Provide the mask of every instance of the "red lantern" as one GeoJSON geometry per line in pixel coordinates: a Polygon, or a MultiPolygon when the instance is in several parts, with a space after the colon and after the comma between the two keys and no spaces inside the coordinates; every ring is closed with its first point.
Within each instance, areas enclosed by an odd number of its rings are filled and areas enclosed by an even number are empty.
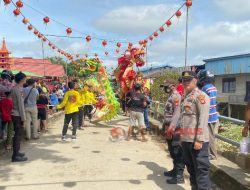
{"type": "Polygon", "coordinates": [[[154,37],[158,38],[156,37],[158,37],[158,32],[154,32],[154,37]]]}
{"type": "Polygon", "coordinates": [[[42,38],[43,36],[40,32],[38,35],[38,38],[42,38]]]}
{"type": "Polygon", "coordinates": [[[5,5],[7,5],[11,3],[11,0],[3,0],[5,5]]]}
{"type": "Polygon", "coordinates": [[[19,8],[22,8],[23,6],[23,2],[20,0],[16,2],[16,6],[19,8]]]}
{"type": "Polygon", "coordinates": [[[28,30],[32,30],[33,28],[34,27],[30,24],[28,27],[28,30]]]}
{"type": "Polygon", "coordinates": [[[119,41],[117,44],[118,49],[119,48],[121,47],[121,43],[119,41]]]}
{"type": "Polygon", "coordinates": [[[151,36],[148,38],[152,41],[153,40],[153,36],[151,36]]]}
{"type": "Polygon", "coordinates": [[[20,14],[20,10],[18,8],[13,11],[13,12],[15,16],[21,15],[20,14]]]}
{"type": "Polygon", "coordinates": [[[179,18],[182,14],[182,13],[179,9],[176,13],[177,18],[179,18]]]}
{"type": "Polygon", "coordinates": [[[43,18],[44,23],[47,24],[51,21],[50,20],[48,16],[47,16],[43,18]]]}
{"type": "Polygon", "coordinates": [[[139,45],[143,45],[144,43],[144,41],[139,41],[139,45]]]}
{"type": "Polygon", "coordinates": [[[130,42],[128,45],[130,47],[134,46],[132,45],[134,44],[130,42]]]}
{"type": "Polygon", "coordinates": [[[51,48],[52,44],[50,41],[48,44],[51,48]]]}
{"type": "Polygon", "coordinates": [[[107,41],[105,39],[103,42],[102,40],[102,45],[105,47],[107,45],[107,41]]]}
{"type": "Polygon", "coordinates": [[[67,35],[70,35],[72,33],[72,29],[70,28],[68,28],[66,29],[67,35]]]}
{"type": "Polygon", "coordinates": [[[29,19],[23,18],[22,22],[26,25],[29,21],[27,20],[29,19]]]}
{"type": "Polygon", "coordinates": [[[159,30],[161,31],[159,32],[164,32],[164,30],[165,30],[163,26],[161,26],[159,30]]]}
{"type": "Polygon", "coordinates": [[[87,42],[90,42],[91,40],[91,36],[88,36],[85,38],[87,42]]]}
{"type": "Polygon", "coordinates": [[[144,44],[147,44],[148,42],[148,40],[146,38],[144,41],[144,44]]]}
{"type": "Polygon", "coordinates": [[[52,49],[56,49],[56,47],[54,46],[52,46],[52,49]]]}
{"type": "Polygon", "coordinates": [[[105,54],[107,57],[109,53],[106,51],[105,54]]]}
{"type": "Polygon", "coordinates": [[[167,26],[170,27],[172,23],[169,19],[166,23],[167,26]]]}
{"type": "Polygon", "coordinates": [[[34,30],[34,34],[37,35],[38,35],[39,32],[36,30],[34,30]]]}
{"type": "Polygon", "coordinates": [[[43,40],[45,42],[48,40],[44,37],[43,40]]]}
{"type": "Polygon", "coordinates": [[[186,5],[188,8],[192,6],[192,0],[187,0],[186,3],[186,5]]]}

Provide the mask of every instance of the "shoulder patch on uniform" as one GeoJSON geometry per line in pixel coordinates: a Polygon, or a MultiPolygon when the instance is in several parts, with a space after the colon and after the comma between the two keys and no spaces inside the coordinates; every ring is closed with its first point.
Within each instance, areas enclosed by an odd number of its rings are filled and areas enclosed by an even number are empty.
{"type": "Polygon", "coordinates": [[[200,94],[198,97],[198,99],[201,104],[205,104],[206,103],[205,96],[206,95],[200,94]]]}
{"type": "Polygon", "coordinates": [[[178,97],[179,96],[175,96],[174,98],[173,96],[173,100],[176,107],[180,105],[180,101],[178,97]]]}

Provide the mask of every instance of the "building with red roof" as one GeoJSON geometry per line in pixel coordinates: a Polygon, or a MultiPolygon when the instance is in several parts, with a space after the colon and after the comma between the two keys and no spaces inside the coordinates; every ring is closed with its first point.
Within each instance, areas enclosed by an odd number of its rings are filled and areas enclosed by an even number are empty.
{"type": "Polygon", "coordinates": [[[26,57],[20,58],[10,57],[11,52],[8,50],[6,44],[5,39],[3,39],[2,46],[0,50],[0,68],[4,69],[15,70],[26,72],[30,72],[41,76],[52,77],[61,77],[65,76],[65,72],[63,67],[62,65],[52,64],[50,60],[46,59],[37,59],[30,57],[26,57]]]}

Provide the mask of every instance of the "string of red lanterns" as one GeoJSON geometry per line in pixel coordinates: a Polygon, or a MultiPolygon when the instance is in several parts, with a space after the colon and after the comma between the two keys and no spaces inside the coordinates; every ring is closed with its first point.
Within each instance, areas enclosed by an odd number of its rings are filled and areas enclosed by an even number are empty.
{"type": "MultiPolygon", "coordinates": [[[[190,8],[192,5],[192,0],[186,0],[186,1],[170,18],[157,30],[151,35],[147,38],[143,40],[139,41],[139,45],[146,47],[148,40],[152,41],[155,39],[153,38],[158,38],[159,34],[158,32],[159,30],[162,34],[165,30],[165,28],[164,26],[170,27],[172,24],[171,20],[175,15],[178,19],[182,15],[181,8],[186,5],[187,8],[190,8]]],[[[3,0],[3,1],[5,5],[9,5],[11,2],[15,5],[16,9],[12,12],[15,16],[19,16],[20,14],[24,17],[22,21],[26,26],[29,22],[28,29],[29,31],[33,30],[33,26],[30,24],[29,20],[25,18],[22,14],[20,10],[23,7],[24,3],[20,0],[19,0],[14,4],[12,0],[3,0]]],[[[34,34],[38,36],[38,38],[42,38],[43,42],[50,41],[39,32],[38,30],[34,29],[34,34]]],[[[50,22],[50,18],[47,16],[46,15],[43,19],[43,21],[46,25],[50,22]]],[[[69,26],[66,30],[68,37],[72,34],[73,30],[69,26]]],[[[116,46],[117,46],[116,52],[119,53],[119,52],[121,45],[122,42],[117,42],[116,46]]],[[[88,34],[85,38],[86,42],[90,42],[92,39],[93,38],[89,35],[88,34]]],[[[58,52],[66,56],[66,57],[73,57],[63,51],[58,51],[58,52]]],[[[105,48],[108,44],[107,40],[102,40],[102,44],[105,48]]],[[[128,44],[128,48],[132,48],[133,47],[133,43],[129,42],[128,44]]],[[[49,46],[53,49],[58,49],[58,48],[54,46],[49,46]]],[[[105,52],[105,55],[108,55],[108,52],[105,52]]]]}
{"type": "MultiPolygon", "coordinates": [[[[9,5],[11,3],[16,7],[13,12],[14,16],[18,16],[20,15],[23,17],[22,22],[25,25],[29,24],[28,25],[27,29],[30,31],[34,30],[33,31],[33,33],[40,39],[44,42],[48,42],[48,46],[52,48],[50,49],[56,50],[57,48],[58,53],[65,56],[65,57],[71,61],[73,61],[73,56],[70,54],[66,52],[59,48],[55,45],[40,32],[39,31],[39,30],[32,25],[29,21],[22,13],[20,9],[23,7],[23,2],[20,0],[19,0],[15,3],[11,0],[3,0],[5,4],[5,5],[9,5]]],[[[47,16],[43,18],[43,20],[45,24],[49,23],[50,19],[47,16]]],[[[73,32],[72,31],[69,27],[66,31],[69,35],[73,32]]]]}
{"type": "Polygon", "coordinates": [[[154,38],[158,38],[159,34],[158,32],[159,30],[162,34],[165,30],[165,26],[169,27],[167,28],[171,27],[172,23],[171,19],[175,16],[179,19],[180,18],[182,14],[181,9],[186,5],[187,8],[190,8],[192,5],[192,0],[186,0],[185,4],[184,2],[183,5],[167,20],[162,26],[161,25],[159,29],[152,33],[149,37],[144,40],[144,43],[140,43],[143,41],[139,41],[139,45],[146,47],[148,40],[148,39],[153,42],[154,38]]]}

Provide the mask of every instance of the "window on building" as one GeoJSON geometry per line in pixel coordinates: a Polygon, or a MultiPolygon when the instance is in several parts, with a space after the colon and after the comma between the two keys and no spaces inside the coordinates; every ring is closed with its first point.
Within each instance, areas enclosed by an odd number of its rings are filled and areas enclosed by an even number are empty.
{"type": "Polygon", "coordinates": [[[223,85],[223,90],[222,88],[223,93],[235,93],[236,89],[236,78],[224,78],[222,82],[223,83],[222,87],[223,85]]]}

